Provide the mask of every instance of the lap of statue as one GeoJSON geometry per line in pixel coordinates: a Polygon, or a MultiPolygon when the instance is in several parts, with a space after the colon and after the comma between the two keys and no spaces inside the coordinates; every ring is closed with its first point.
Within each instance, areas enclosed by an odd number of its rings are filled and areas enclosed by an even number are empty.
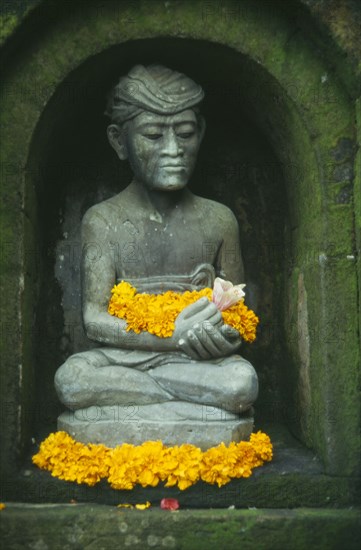
{"type": "Polygon", "coordinates": [[[194,361],[182,352],[150,352],[134,350],[124,350],[110,347],[93,349],[73,355],[58,369],[55,379],[55,386],[60,399],[69,409],[74,410],[95,406],[127,405],[131,403],[138,406],[171,402],[213,406],[235,414],[239,414],[249,409],[257,397],[258,389],[257,376],[253,367],[250,363],[238,355],[204,361],[194,361]]]}
{"type": "MultiPolygon", "coordinates": [[[[247,411],[258,396],[258,379],[254,368],[249,362],[237,354],[201,360],[196,360],[183,351],[154,351],[134,349],[122,349],[114,347],[103,347],[75,354],[68,359],[58,370],[55,377],[55,385],[59,398],[68,409],[75,411],[94,406],[105,407],[134,405],[138,407],[167,404],[167,410],[186,415],[187,419],[199,417],[199,412],[204,405],[227,411],[232,418],[247,411]]],[[[191,275],[174,277],[171,284],[167,277],[140,279],[129,280],[140,292],[158,292],[171,288],[176,291],[195,290],[212,285],[214,280],[214,268],[206,264],[200,264],[191,275]]],[[[198,322],[207,307],[214,323],[219,323],[221,319],[220,312],[214,313],[215,308],[205,297],[198,303],[205,303],[202,307],[192,306],[198,322]]],[[[152,414],[156,415],[157,411],[164,416],[163,407],[153,407],[152,414]]],[[[191,316],[186,326],[192,326],[193,322],[191,316]]]]}

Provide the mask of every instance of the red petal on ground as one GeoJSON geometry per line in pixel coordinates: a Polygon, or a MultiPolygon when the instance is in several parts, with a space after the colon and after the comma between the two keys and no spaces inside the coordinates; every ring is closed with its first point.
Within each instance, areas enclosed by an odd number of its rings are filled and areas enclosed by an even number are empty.
{"type": "Polygon", "coordinates": [[[179,503],[177,499],[169,498],[163,498],[160,503],[160,505],[161,509],[174,511],[175,510],[179,509],[179,503]]]}

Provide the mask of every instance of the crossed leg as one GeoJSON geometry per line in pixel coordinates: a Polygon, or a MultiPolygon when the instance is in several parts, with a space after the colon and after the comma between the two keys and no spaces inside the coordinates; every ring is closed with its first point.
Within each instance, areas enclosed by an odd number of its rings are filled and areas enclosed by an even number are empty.
{"type": "Polygon", "coordinates": [[[98,348],[71,356],[58,370],[55,376],[55,387],[61,402],[70,409],[74,410],[93,406],[122,405],[131,402],[141,405],[178,401],[210,405],[236,413],[246,411],[257,398],[258,390],[257,374],[250,363],[238,355],[211,361],[194,361],[181,352],[163,353],[135,352],[113,348],[98,348]]]}

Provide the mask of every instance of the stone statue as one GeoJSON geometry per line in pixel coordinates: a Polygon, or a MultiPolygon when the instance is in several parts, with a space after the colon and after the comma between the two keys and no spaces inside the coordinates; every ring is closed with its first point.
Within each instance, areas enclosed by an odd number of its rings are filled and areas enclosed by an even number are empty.
{"type": "Polygon", "coordinates": [[[107,130],[109,141],[120,160],[129,160],[134,176],[129,186],[117,195],[90,208],[82,220],[82,303],[84,324],[89,338],[98,342],[101,347],[73,355],[56,371],[55,384],[59,399],[70,409],[59,417],[58,426],[83,442],[102,442],[111,446],[125,442],[138,444],[146,440],[162,439],[166,444],[193,443],[203,448],[248,437],[253,427],[252,407],[258,392],[257,376],[252,365],[236,353],[242,343],[238,332],[223,323],[221,313],[206,297],[185,308],[177,319],[173,336],[162,339],[146,332],[138,334],[126,331],[126,322],[108,314],[107,309],[112,287],[121,280],[129,281],[140,292],[161,292],[169,289],[181,291],[212,286],[216,275],[238,284],[244,282],[243,266],[240,253],[238,224],[232,212],[224,205],[193,195],[187,187],[205,129],[205,122],[197,107],[203,98],[203,89],[184,75],[158,65],[146,67],[137,64],[117,85],[109,99],[107,114],[112,118],[107,130]],[[95,242],[102,254],[96,261],[87,251],[95,242]]]}

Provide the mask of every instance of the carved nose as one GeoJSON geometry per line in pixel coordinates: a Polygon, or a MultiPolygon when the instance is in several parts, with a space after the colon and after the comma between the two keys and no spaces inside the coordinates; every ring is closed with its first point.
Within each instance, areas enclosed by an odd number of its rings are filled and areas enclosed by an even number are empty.
{"type": "Polygon", "coordinates": [[[165,144],[163,152],[164,154],[172,157],[176,157],[183,154],[183,149],[180,145],[174,132],[175,131],[170,131],[166,137],[165,144]]]}

